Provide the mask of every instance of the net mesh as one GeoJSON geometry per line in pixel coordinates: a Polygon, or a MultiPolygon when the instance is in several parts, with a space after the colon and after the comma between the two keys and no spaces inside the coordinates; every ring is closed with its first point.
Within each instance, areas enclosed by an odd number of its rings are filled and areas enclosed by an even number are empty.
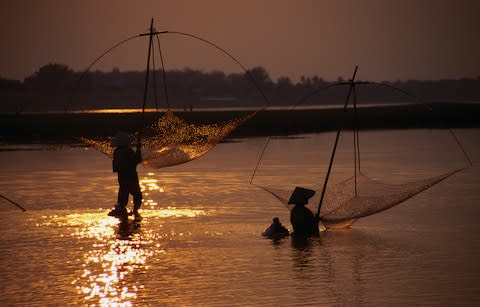
{"type": "Polygon", "coordinates": [[[461,170],[459,169],[444,174],[412,182],[400,184],[388,184],[373,180],[362,174],[357,175],[357,191],[355,195],[355,179],[352,177],[327,189],[328,193],[326,195],[321,209],[320,216],[323,221],[334,223],[368,216],[385,210],[397,205],[406,200],[429,188],[452,175],[461,170]]]}
{"type": "MultiPolygon", "coordinates": [[[[439,175],[411,182],[399,184],[389,184],[377,181],[370,178],[364,174],[360,173],[345,180],[337,183],[328,185],[325,194],[320,213],[320,217],[323,224],[328,228],[339,228],[351,225],[358,219],[364,217],[380,212],[393,207],[429,188],[463,169],[462,168],[439,175]]],[[[290,189],[271,188],[258,186],[274,196],[286,206],[289,207],[287,201],[294,187],[290,189]]],[[[321,197],[321,189],[317,189],[315,196],[309,200],[310,208],[315,213],[321,197]]]]}
{"type": "MultiPolygon", "coordinates": [[[[246,121],[256,114],[254,112],[240,118],[234,119],[218,124],[209,124],[197,125],[189,123],[185,121],[169,110],[155,123],[142,129],[141,133],[142,139],[142,152],[143,164],[149,167],[155,168],[159,168],[181,164],[198,158],[204,155],[209,151],[219,142],[246,121]]],[[[95,139],[83,137],[79,139],[84,143],[107,155],[112,158],[114,149],[111,145],[111,138],[95,139]]]]}

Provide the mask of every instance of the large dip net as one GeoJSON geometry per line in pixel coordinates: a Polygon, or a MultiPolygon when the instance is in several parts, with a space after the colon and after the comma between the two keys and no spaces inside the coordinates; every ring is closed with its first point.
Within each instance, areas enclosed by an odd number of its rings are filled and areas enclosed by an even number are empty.
{"type": "MultiPolygon", "coordinates": [[[[260,161],[264,155],[271,139],[267,140],[266,144],[251,178],[251,183],[269,193],[291,210],[293,205],[287,204],[294,187],[299,185],[316,191],[315,195],[309,200],[308,206],[319,219],[322,224],[328,228],[343,228],[349,226],[359,219],[378,213],[398,205],[407,200],[437,184],[465,168],[466,167],[453,167],[449,170],[429,172],[428,177],[418,174],[413,178],[398,181],[392,180],[388,181],[373,179],[366,175],[360,167],[360,157],[359,134],[357,127],[357,107],[355,86],[359,84],[372,84],[368,82],[355,82],[355,77],[357,69],[355,69],[352,80],[338,85],[348,85],[349,89],[344,108],[346,112],[349,100],[353,96],[354,123],[352,131],[353,137],[353,148],[352,153],[355,160],[350,164],[343,162],[336,164],[335,160],[339,158],[335,156],[341,133],[341,126],[337,131],[326,174],[319,176],[312,182],[305,181],[302,177],[302,157],[295,157],[298,162],[296,168],[286,170],[284,174],[289,178],[288,185],[275,177],[275,169],[281,174],[282,162],[270,167],[259,168],[260,161]],[[341,180],[329,180],[331,173],[336,173],[332,170],[339,167],[344,169],[336,172],[337,175],[342,172],[341,180]],[[347,173],[345,169],[346,164],[350,169],[347,173]],[[258,178],[254,181],[256,173],[258,178]]],[[[470,161],[459,141],[450,129],[448,129],[461,148],[471,166],[470,161]]],[[[389,173],[390,179],[396,177],[395,173],[389,173]]],[[[308,149],[302,146],[305,150],[304,156],[307,156],[308,149]]],[[[307,170],[312,171],[313,166],[309,166],[307,170]]],[[[293,148],[298,148],[294,145],[289,144],[293,148]]],[[[312,178],[311,174],[304,177],[312,178]]],[[[378,161],[373,163],[382,164],[378,161]]]]}
{"type": "MultiPolygon", "coordinates": [[[[204,155],[210,150],[219,142],[239,126],[253,116],[255,112],[249,114],[237,119],[233,119],[223,123],[198,125],[189,123],[185,121],[169,110],[156,122],[138,132],[141,134],[142,154],[143,164],[153,168],[158,168],[182,164],[200,157],[204,155]]],[[[111,137],[101,139],[83,138],[80,140],[112,158],[114,147],[111,146],[111,137]]]]}
{"type": "MultiPolygon", "coordinates": [[[[181,164],[203,156],[224,138],[256,114],[258,111],[250,111],[245,115],[239,115],[234,118],[228,118],[219,123],[202,123],[196,124],[188,122],[172,111],[170,107],[170,101],[172,94],[168,89],[166,71],[159,36],[169,34],[186,38],[192,38],[197,42],[206,43],[209,47],[213,47],[241,67],[244,73],[243,77],[260,93],[268,106],[268,100],[249,71],[232,55],[217,45],[203,38],[187,33],[171,31],[158,31],[154,29],[152,19],[149,32],[133,36],[115,45],[100,56],[88,67],[83,75],[87,74],[93,65],[114,49],[127,42],[140,37],[149,38],[147,65],[145,81],[143,104],[141,110],[144,121],[142,128],[132,131],[131,127],[125,131],[135,136],[137,140],[140,140],[143,164],[153,168],[159,168],[181,164]],[[162,75],[157,80],[162,84],[166,107],[166,111],[157,120],[148,123],[145,119],[145,110],[147,106],[147,100],[152,100],[157,114],[162,114],[159,110],[157,102],[157,95],[155,61],[155,49],[158,53],[157,59],[160,59],[162,75]]],[[[111,157],[113,156],[112,136],[100,138],[84,137],[79,138],[82,142],[111,157]]],[[[183,89],[184,92],[191,91],[198,85],[191,84],[183,89]]],[[[177,96],[180,90],[176,89],[177,96]]],[[[138,111],[139,104],[135,107],[138,111]]]]}
{"type": "MultiPolygon", "coordinates": [[[[328,228],[342,228],[350,225],[360,218],[366,217],[383,211],[393,207],[424,191],[458,172],[464,168],[460,168],[437,176],[407,182],[399,184],[391,184],[371,179],[366,175],[361,173],[339,182],[328,185],[326,191],[319,215],[322,223],[328,228]]],[[[263,186],[259,187],[271,194],[288,208],[291,209],[291,205],[287,203],[294,187],[288,188],[272,188],[261,185],[263,186]]],[[[322,189],[317,187],[315,196],[309,200],[311,210],[315,212],[316,208],[320,201],[322,189]]]]}

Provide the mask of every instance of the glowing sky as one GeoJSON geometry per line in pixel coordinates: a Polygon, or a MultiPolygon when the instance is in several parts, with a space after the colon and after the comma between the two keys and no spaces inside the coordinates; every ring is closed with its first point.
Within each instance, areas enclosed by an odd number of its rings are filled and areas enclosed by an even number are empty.
{"type": "MultiPolygon", "coordinates": [[[[169,1],[81,0],[38,0],[0,0],[0,78],[21,79],[36,72],[40,66],[49,63],[63,63],[76,70],[83,70],[100,54],[119,41],[147,30],[152,16],[158,30],[180,31],[197,35],[214,42],[234,55],[245,67],[264,66],[274,80],[281,76],[287,76],[297,81],[301,75],[310,76],[317,75],[327,80],[334,80],[339,76],[348,77],[357,63],[360,69],[357,78],[367,80],[443,79],[448,78],[476,77],[480,74],[480,1],[474,0],[239,0],[173,0],[169,1]]],[[[195,69],[239,72],[238,67],[213,49],[193,40],[169,35],[161,39],[167,69],[191,67],[195,69]]],[[[116,66],[122,70],[143,70],[146,63],[146,41],[139,39],[109,56],[94,68],[109,71],[116,66]]]]}

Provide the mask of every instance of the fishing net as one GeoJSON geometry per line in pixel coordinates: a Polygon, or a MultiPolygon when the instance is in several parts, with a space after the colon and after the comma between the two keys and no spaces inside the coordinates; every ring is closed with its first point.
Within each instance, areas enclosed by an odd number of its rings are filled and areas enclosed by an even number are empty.
{"type": "MultiPolygon", "coordinates": [[[[142,118],[147,106],[153,102],[154,109],[158,112],[159,108],[157,102],[157,83],[162,84],[166,107],[168,111],[152,125],[145,126],[135,134],[141,139],[143,164],[153,168],[159,168],[181,164],[203,156],[219,142],[246,121],[256,114],[255,111],[242,117],[231,119],[221,123],[207,124],[196,124],[188,123],[170,110],[172,100],[186,108],[188,102],[191,110],[193,105],[204,107],[212,107],[211,101],[222,101],[224,96],[228,100],[237,101],[238,93],[230,89],[233,80],[246,78],[247,87],[242,80],[240,83],[248,94],[242,93],[240,101],[247,100],[252,89],[256,89],[254,96],[259,92],[268,106],[268,100],[256,82],[251,72],[236,59],[233,55],[214,43],[198,36],[187,33],[172,31],[165,31],[157,32],[153,26],[152,18],[149,32],[133,36],[118,43],[109,49],[92,62],[82,76],[86,79],[91,78],[90,83],[95,84],[100,88],[94,91],[99,97],[92,97],[103,103],[108,103],[108,109],[113,107],[123,109],[132,107],[130,103],[136,100],[137,94],[143,86],[144,97],[142,107],[142,118]],[[172,35],[189,39],[206,46],[214,49],[228,59],[230,65],[235,62],[244,72],[228,76],[220,72],[213,72],[209,74],[190,69],[183,71],[166,71],[160,35],[172,35]],[[145,83],[139,82],[144,77],[133,71],[126,74],[130,77],[116,78],[119,73],[86,75],[90,69],[105,56],[118,47],[139,37],[149,38],[147,65],[145,83]],[[155,57],[156,52],[161,64],[161,75],[156,78],[155,57]],[[149,79],[150,74],[153,80],[149,79]]],[[[111,157],[113,156],[112,137],[101,138],[81,137],[82,142],[111,157]]],[[[201,46],[193,45],[198,52],[201,46]]],[[[136,108],[141,104],[135,103],[136,108]]]]}
{"type": "MultiPolygon", "coordinates": [[[[323,182],[316,182],[309,186],[304,184],[303,187],[315,190],[316,194],[309,200],[311,210],[316,213],[323,225],[329,228],[342,228],[347,227],[354,223],[357,219],[369,216],[391,208],[424,191],[465,168],[460,168],[437,175],[419,180],[417,179],[403,183],[388,183],[372,179],[360,171],[360,155],[356,85],[379,85],[394,89],[412,98],[416,97],[403,90],[387,85],[368,82],[356,82],[355,78],[358,67],[355,67],[352,79],[347,82],[333,85],[348,85],[349,89],[343,110],[347,111],[349,100],[353,96],[353,120],[351,124],[353,128],[353,150],[354,156],[353,171],[354,175],[346,179],[335,182],[328,181],[331,172],[342,129],[338,128],[326,176],[326,187],[322,186],[323,182]]],[[[291,186],[287,189],[271,188],[276,183],[269,183],[268,187],[264,184],[254,184],[272,195],[290,209],[288,200],[295,186],[291,186]]],[[[301,148],[302,158],[296,158],[297,169],[291,171],[289,181],[300,180],[294,177],[295,173],[303,175],[299,167],[303,159],[308,161],[308,146],[301,147],[291,146],[291,148],[301,148]]],[[[382,141],[378,146],[395,148],[391,141],[395,139],[391,136],[387,139],[382,141]]],[[[251,183],[252,183],[259,164],[269,143],[267,142],[262,153],[252,176],[251,183]]],[[[449,129],[451,134],[462,149],[463,153],[471,165],[471,161],[453,132],[449,129]]],[[[297,105],[319,92],[317,90],[301,99],[297,105]]],[[[373,154],[375,164],[381,167],[380,156],[373,154]]],[[[414,149],[410,139],[405,147],[414,149]]],[[[266,179],[272,182],[273,176],[267,174],[266,179]]],[[[435,153],[441,157],[441,150],[435,153]]],[[[413,164],[411,160],[407,160],[407,164],[413,164]]],[[[319,90],[328,89],[330,85],[319,90]]],[[[347,123],[351,118],[345,118],[347,123]]],[[[383,172],[388,173],[386,167],[383,172]]],[[[398,148],[393,152],[398,152],[398,148]]]]}
{"type": "MultiPolygon", "coordinates": [[[[254,116],[255,112],[249,114],[242,117],[230,120],[222,123],[197,125],[186,122],[169,110],[155,123],[144,128],[141,132],[143,165],[154,168],[159,168],[181,164],[203,156],[219,142],[247,120],[254,116]]],[[[82,137],[80,140],[84,143],[94,148],[110,157],[113,157],[113,148],[111,145],[111,138],[95,139],[82,137]]]]}
{"type": "MultiPolygon", "coordinates": [[[[463,169],[462,168],[439,175],[411,182],[399,184],[387,184],[370,178],[364,174],[360,173],[340,182],[328,185],[325,194],[320,213],[320,217],[323,224],[328,228],[341,228],[350,225],[360,218],[372,215],[393,207],[422,192],[463,169]]],[[[261,186],[259,187],[271,194],[289,208],[287,201],[293,189],[274,189],[261,186]]],[[[317,188],[315,196],[310,199],[309,202],[312,211],[315,212],[319,203],[322,190],[317,188]]]]}
{"type": "MultiPolygon", "coordinates": [[[[462,151],[452,141],[452,135],[445,130],[427,130],[397,131],[368,131],[362,138],[363,150],[354,154],[355,134],[349,131],[341,133],[337,152],[334,159],[319,214],[322,223],[328,228],[342,228],[349,226],[357,220],[383,211],[396,206],[439,183],[467,167],[464,163],[462,151]]],[[[302,138],[292,139],[282,139],[270,138],[268,145],[269,150],[263,153],[262,162],[252,176],[252,183],[270,194],[289,209],[293,208],[287,201],[296,186],[315,190],[316,194],[309,199],[308,206],[313,213],[317,213],[325,179],[328,174],[328,162],[331,158],[330,150],[334,133],[324,133],[322,134],[306,135],[302,138]]],[[[359,139],[357,134],[357,145],[359,139]]]]}

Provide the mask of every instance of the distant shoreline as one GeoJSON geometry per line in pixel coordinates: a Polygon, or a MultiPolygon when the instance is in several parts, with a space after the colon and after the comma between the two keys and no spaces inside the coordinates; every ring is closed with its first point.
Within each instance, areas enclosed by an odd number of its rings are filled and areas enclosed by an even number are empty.
{"type": "MultiPolygon", "coordinates": [[[[58,115],[75,114],[127,114],[142,113],[142,108],[94,108],[92,109],[60,111],[62,110],[36,111],[32,111],[22,112],[18,115],[47,115],[54,114],[58,115]]],[[[252,112],[261,110],[263,107],[193,107],[191,108],[171,108],[170,110],[175,113],[196,112],[252,112]]],[[[266,107],[264,111],[286,111],[313,110],[338,109],[342,108],[342,104],[323,104],[321,105],[277,106],[266,107]]],[[[363,103],[358,105],[358,108],[373,107],[385,107],[400,106],[415,105],[415,103],[407,102],[387,102],[383,103],[375,103],[367,104],[363,103]]],[[[167,108],[152,109],[154,108],[146,108],[144,113],[158,113],[167,112],[167,108]]],[[[15,112],[0,112],[0,116],[5,115],[17,115],[15,112]]],[[[480,102],[460,102],[463,103],[476,103],[480,104],[480,102]]]]}
{"type": "MultiPolygon", "coordinates": [[[[144,118],[140,112],[132,113],[49,113],[45,114],[35,113],[17,115],[13,114],[0,114],[0,142],[68,142],[82,136],[87,137],[99,137],[110,136],[120,130],[137,131],[145,122],[150,123],[155,121],[159,114],[151,112],[145,113],[144,118]]],[[[403,104],[371,106],[364,106],[357,111],[358,128],[363,129],[380,129],[451,128],[480,128],[480,103],[434,103],[431,111],[424,105],[403,104]]],[[[351,108],[344,112],[340,105],[332,108],[304,109],[300,108],[291,110],[274,108],[259,112],[250,120],[235,130],[228,138],[236,138],[270,136],[280,136],[333,131],[339,128],[350,130],[353,126],[354,113],[351,108]]],[[[243,116],[252,112],[245,110],[221,110],[217,111],[200,109],[195,109],[191,111],[175,111],[177,115],[190,123],[200,124],[205,123],[218,123],[243,116]]]]}

